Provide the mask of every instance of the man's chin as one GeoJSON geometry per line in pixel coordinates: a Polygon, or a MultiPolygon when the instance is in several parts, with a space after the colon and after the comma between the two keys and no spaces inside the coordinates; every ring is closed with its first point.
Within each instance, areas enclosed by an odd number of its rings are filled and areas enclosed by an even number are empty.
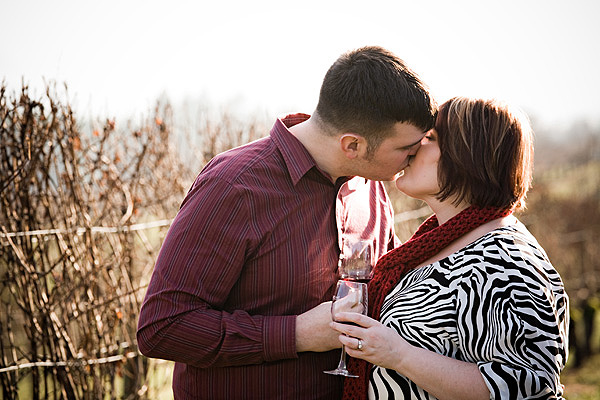
{"type": "Polygon", "coordinates": [[[393,182],[404,174],[403,170],[391,176],[381,176],[383,175],[376,176],[372,176],[366,177],[368,176],[362,176],[365,178],[374,181],[393,182]]]}

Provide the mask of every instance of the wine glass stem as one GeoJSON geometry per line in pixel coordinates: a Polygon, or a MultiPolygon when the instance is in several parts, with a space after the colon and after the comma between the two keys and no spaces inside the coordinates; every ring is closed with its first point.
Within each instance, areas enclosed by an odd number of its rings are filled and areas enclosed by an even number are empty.
{"type": "Polygon", "coordinates": [[[338,365],[338,369],[346,370],[347,369],[346,364],[346,352],[345,347],[346,346],[342,345],[341,352],[340,360],[338,365]]]}

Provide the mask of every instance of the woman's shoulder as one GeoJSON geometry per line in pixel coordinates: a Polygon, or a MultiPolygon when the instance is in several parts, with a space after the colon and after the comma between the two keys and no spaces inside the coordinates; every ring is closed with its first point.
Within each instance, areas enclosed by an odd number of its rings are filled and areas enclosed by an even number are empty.
{"type": "Polygon", "coordinates": [[[501,227],[489,232],[478,240],[472,243],[472,247],[465,249],[468,252],[480,252],[484,258],[492,260],[497,259],[511,260],[514,264],[521,264],[524,262],[541,262],[548,263],[550,262],[545,251],[538,241],[520,221],[516,220],[516,223],[501,227]]]}
{"type": "Polygon", "coordinates": [[[486,233],[459,250],[456,254],[478,254],[484,257],[496,254],[513,255],[525,251],[530,252],[534,252],[543,258],[548,259],[544,250],[535,238],[520,221],[516,220],[515,222],[505,226],[500,227],[486,233]]]}
{"type": "Polygon", "coordinates": [[[453,255],[449,261],[460,267],[463,275],[484,275],[491,279],[500,279],[518,282],[524,279],[547,282],[554,281],[560,284],[560,277],[550,261],[545,251],[535,238],[518,219],[515,223],[492,230],[453,255]]]}

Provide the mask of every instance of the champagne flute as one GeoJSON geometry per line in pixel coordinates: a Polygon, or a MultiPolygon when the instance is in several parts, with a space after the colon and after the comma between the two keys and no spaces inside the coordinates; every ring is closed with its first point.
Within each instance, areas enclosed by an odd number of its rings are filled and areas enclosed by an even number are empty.
{"type": "MultiPolygon", "coordinates": [[[[357,312],[366,315],[368,310],[367,287],[367,283],[347,280],[338,280],[336,288],[336,293],[334,296],[331,309],[333,320],[337,322],[354,325],[354,323],[343,321],[337,321],[336,317],[339,312],[357,312]]],[[[341,375],[347,377],[359,377],[352,374],[347,370],[346,361],[346,353],[345,346],[342,345],[340,360],[336,369],[324,372],[328,374],[337,375],[341,375]]]]}
{"type": "Polygon", "coordinates": [[[358,241],[345,242],[340,255],[339,266],[339,273],[341,278],[345,280],[351,280],[361,282],[368,282],[372,278],[374,262],[373,245],[371,241],[365,240],[356,240],[358,241]]]}

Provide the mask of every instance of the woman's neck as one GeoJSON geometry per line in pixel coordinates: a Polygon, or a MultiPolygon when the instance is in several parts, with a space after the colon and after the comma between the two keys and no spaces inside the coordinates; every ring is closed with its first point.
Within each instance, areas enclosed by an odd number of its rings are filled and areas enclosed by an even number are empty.
{"type": "Polygon", "coordinates": [[[426,200],[426,202],[435,214],[440,226],[470,206],[470,204],[463,202],[457,205],[448,200],[440,201],[436,200],[426,200]]]}

